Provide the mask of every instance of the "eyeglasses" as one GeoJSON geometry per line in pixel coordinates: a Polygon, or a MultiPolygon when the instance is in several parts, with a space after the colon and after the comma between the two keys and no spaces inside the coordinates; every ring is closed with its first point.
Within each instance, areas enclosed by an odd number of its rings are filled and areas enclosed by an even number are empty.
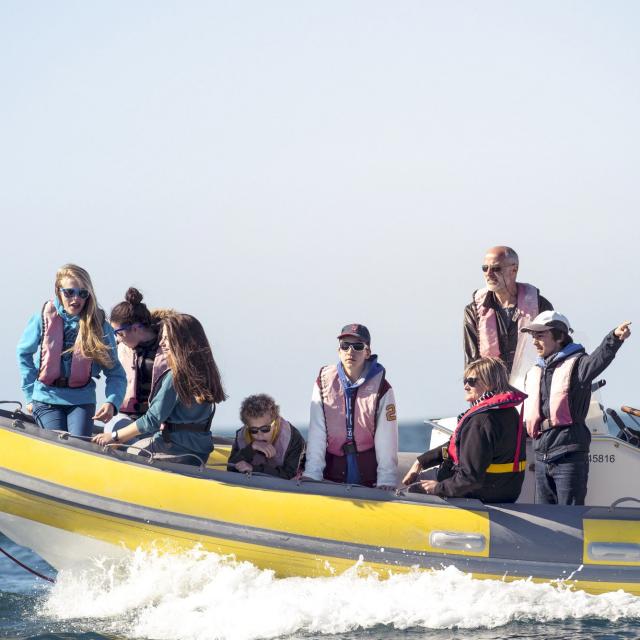
{"type": "Polygon", "coordinates": [[[488,265],[484,264],[480,267],[484,273],[491,272],[496,273],[500,273],[504,267],[508,267],[513,266],[512,262],[511,264],[503,265],[488,265]]]}
{"type": "Polygon", "coordinates": [[[343,351],[348,352],[350,348],[357,352],[363,351],[366,345],[362,342],[357,342],[353,343],[349,342],[340,342],[340,349],[343,351]]]}
{"type": "Polygon", "coordinates": [[[140,326],[142,326],[138,323],[130,323],[132,324],[127,324],[123,325],[117,329],[114,329],[114,335],[118,336],[121,333],[129,330],[135,327],[140,326]]]}
{"type": "Polygon", "coordinates": [[[252,435],[256,435],[260,432],[261,433],[267,433],[272,429],[271,425],[262,425],[264,426],[256,427],[249,427],[248,429],[250,434],[252,435]]]}
{"type": "Polygon", "coordinates": [[[464,386],[468,385],[470,387],[475,387],[476,384],[478,379],[477,377],[468,377],[463,379],[463,384],[464,386]]]}
{"type": "Polygon", "coordinates": [[[265,425],[257,427],[247,427],[250,434],[252,435],[256,435],[260,432],[262,433],[266,433],[270,432],[275,422],[275,420],[268,425],[265,425]]]}
{"type": "Polygon", "coordinates": [[[60,287],[59,290],[64,296],[65,298],[70,299],[74,297],[78,297],[82,299],[87,299],[90,294],[88,290],[83,288],[64,288],[60,287]]]}

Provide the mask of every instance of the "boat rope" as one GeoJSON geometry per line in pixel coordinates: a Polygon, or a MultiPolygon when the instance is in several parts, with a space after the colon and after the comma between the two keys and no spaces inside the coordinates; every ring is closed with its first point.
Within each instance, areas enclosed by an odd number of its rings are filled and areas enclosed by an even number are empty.
{"type": "Polygon", "coordinates": [[[146,460],[151,465],[158,461],[163,462],[173,462],[180,463],[183,458],[190,457],[197,459],[199,463],[198,467],[199,471],[204,471],[207,465],[201,457],[193,453],[169,454],[154,452],[139,446],[135,443],[130,444],[126,443],[113,443],[113,442],[102,446],[106,449],[113,448],[115,449],[120,448],[125,449],[124,453],[129,453],[129,455],[138,455],[146,460]],[[138,453],[129,452],[130,448],[138,451],[138,453]]]}
{"type": "Polygon", "coordinates": [[[19,566],[36,576],[49,582],[55,583],[55,579],[44,575],[33,569],[13,556],[0,546],[0,552],[19,566]]]}

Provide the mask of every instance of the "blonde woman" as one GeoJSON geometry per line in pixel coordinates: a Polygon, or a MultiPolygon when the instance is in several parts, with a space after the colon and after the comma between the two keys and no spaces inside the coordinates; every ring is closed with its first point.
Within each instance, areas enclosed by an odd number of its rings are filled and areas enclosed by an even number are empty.
{"type": "Polygon", "coordinates": [[[463,380],[465,399],[471,406],[458,416],[458,424],[447,446],[439,446],[419,456],[403,480],[404,485],[410,485],[412,490],[442,497],[457,497],[476,498],[488,503],[512,503],[518,499],[524,478],[526,459],[523,422],[517,408],[527,396],[509,385],[506,366],[501,359],[493,357],[483,357],[469,364],[464,371],[463,380]]]}
{"type": "Polygon", "coordinates": [[[86,270],[74,264],[68,264],[61,267],[56,274],[54,296],[30,320],[17,347],[17,353],[22,386],[29,412],[33,414],[38,424],[45,429],[67,431],[74,435],[91,436],[94,419],[105,423],[111,419],[122,402],[126,387],[126,376],[118,360],[114,333],[97,301],[90,277],[86,270]],[[95,379],[103,372],[106,378],[106,402],[96,411],[95,379]]]}

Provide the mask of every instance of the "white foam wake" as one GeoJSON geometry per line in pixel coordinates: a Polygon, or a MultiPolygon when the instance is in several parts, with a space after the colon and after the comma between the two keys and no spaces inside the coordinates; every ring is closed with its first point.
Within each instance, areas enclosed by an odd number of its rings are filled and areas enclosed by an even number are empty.
{"type": "Polygon", "coordinates": [[[84,571],[61,572],[43,607],[45,614],[59,620],[86,618],[121,636],[179,640],[245,640],[283,636],[296,633],[333,634],[385,625],[394,629],[492,628],[516,621],[548,622],[554,620],[593,618],[613,621],[623,618],[640,618],[640,599],[620,591],[597,596],[524,580],[513,582],[475,580],[452,567],[427,573],[416,571],[383,579],[356,567],[339,576],[328,578],[298,578],[276,579],[272,573],[210,553],[195,550],[178,556],[139,552],[115,565],[96,562],[94,567],[84,571]]]}

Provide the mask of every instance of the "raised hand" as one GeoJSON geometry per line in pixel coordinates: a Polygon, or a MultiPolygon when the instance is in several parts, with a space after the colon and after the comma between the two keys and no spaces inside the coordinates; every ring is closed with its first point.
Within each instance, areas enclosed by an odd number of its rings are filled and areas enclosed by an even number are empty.
{"type": "Polygon", "coordinates": [[[614,333],[619,340],[623,341],[627,339],[631,334],[630,327],[631,321],[623,321],[614,331],[614,333]]]}

